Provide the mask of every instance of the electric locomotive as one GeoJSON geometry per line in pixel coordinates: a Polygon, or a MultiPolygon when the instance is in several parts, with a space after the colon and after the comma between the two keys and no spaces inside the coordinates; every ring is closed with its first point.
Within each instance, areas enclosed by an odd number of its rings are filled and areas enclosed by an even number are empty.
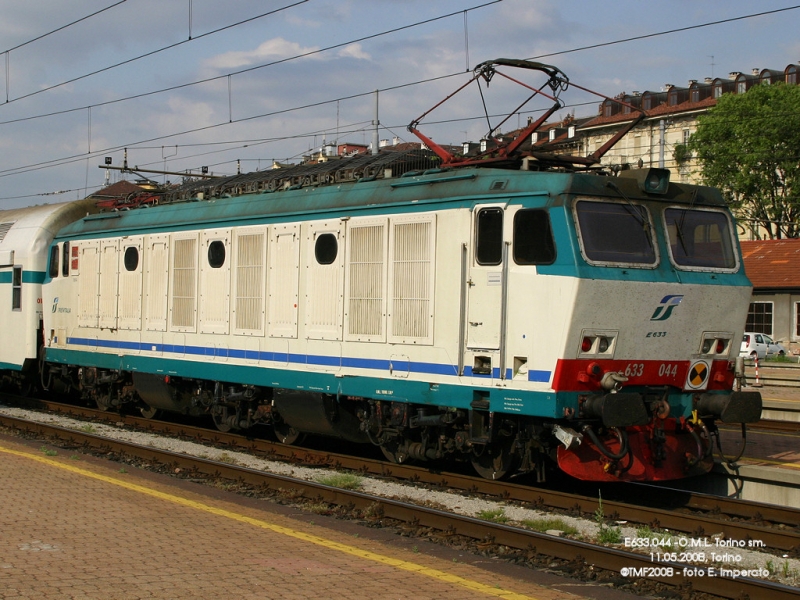
{"type": "MultiPolygon", "coordinates": [[[[751,292],[739,253],[732,217],[717,189],[670,182],[668,170],[633,169],[612,173],[591,167],[600,156],[569,158],[526,148],[526,142],[548,114],[512,139],[475,156],[456,156],[410,127],[430,149],[372,155],[191,183],[164,193],[158,206],[89,215],[61,229],[53,241],[43,290],[45,363],[42,380],[52,389],[76,390],[107,409],[133,403],[148,417],[160,410],[209,415],[223,431],[267,423],[282,442],[297,443],[305,432],[376,444],[391,461],[457,459],[470,461],[481,476],[493,478],[534,471],[541,480],[550,464],[582,480],[671,480],[708,472],[713,465],[712,442],[718,422],[746,424],[760,419],[761,395],[734,390],[735,360],[751,292]]],[[[553,91],[567,86],[563,73],[546,65],[501,59],[480,65],[475,76],[489,81],[499,67],[522,67],[544,72],[553,91]]]]}

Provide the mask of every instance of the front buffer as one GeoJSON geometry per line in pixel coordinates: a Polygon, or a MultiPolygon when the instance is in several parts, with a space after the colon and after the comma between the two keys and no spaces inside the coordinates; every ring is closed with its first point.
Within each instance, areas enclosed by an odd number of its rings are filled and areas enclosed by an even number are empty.
{"type": "Polygon", "coordinates": [[[670,416],[670,408],[666,400],[649,402],[644,395],[636,393],[613,393],[589,397],[582,403],[581,412],[584,417],[594,417],[594,421],[585,421],[577,429],[576,435],[568,437],[569,442],[557,448],[557,461],[560,469],[577,479],[595,481],[665,481],[701,475],[710,471],[714,464],[711,437],[716,431],[715,421],[743,424],[760,420],[762,402],[760,394],[753,392],[700,393],[693,398],[694,409],[690,418],[670,416]]]}

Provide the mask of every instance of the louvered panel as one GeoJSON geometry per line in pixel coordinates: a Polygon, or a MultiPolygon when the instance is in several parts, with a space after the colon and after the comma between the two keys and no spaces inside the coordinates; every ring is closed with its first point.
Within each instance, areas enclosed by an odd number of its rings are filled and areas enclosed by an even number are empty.
{"type": "Polygon", "coordinates": [[[13,226],[15,222],[8,222],[6,223],[0,223],[0,242],[2,242],[12,226],[13,226]]]}
{"type": "Polygon", "coordinates": [[[118,328],[124,330],[137,330],[141,328],[143,268],[142,251],[142,239],[127,239],[121,243],[119,257],[119,290],[118,313],[118,328]]]}
{"type": "Polygon", "coordinates": [[[393,223],[391,250],[391,333],[392,341],[407,343],[432,343],[433,314],[432,316],[433,287],[432,264],[434,247],[434,216],[396,219],[393,223]]]}
{"type": "Polygon", "coordinates": [[[82,243],[79,247],[80,256],[79,295],[79,325],[86,327],[96,327],[98,323],[98,296],[99,274],[99,262],[98,243],[82,243]]]}
{"type": "Polygon", "coordinates": [[[183,331],[187,332],[195,330],[197,278],[197,237],[183,238],[175,236],[172,240],[173,257],[171,279],[171,329],[175,331],[183,331]]]}
{"type": "Polygon", "coordinates": [[[385,289],[386,241],[386,219],[375,222],[351,222],[348,231],[348,244],[349,248],[347,273],[346,328],[346,339],[356,341],[385,341],[385,289]]]}
{"type": "Polygon", "coordinates": [[[147,244],[145,259],[147,266],[147,287],[145,303],[145,320],[146,329],[150,331],[167,331],[168,294],[169,258],[169,239],[167,235],[149,236],[147,244]]]}
{"type": "Polygon", "coordinates": [[[99,292],[99,327],[115,329],[117,325],[117,301],[118,279],[118,240],[103,240],[100,245],[99,292]]]}
{"type": "Polygon", "coordinates": [[[264,231],[252,232],[245,230],[237,233],[236,243],[235,302],[234,306],[235,324],[235,332],[246,334],[263,334],[264,328],[264,305],[266,255],[265,250],[266,233],[264,231]]]}
{"type": "Polygon", "coordinates": [[[297,331],[299,267],[299,225],[280,225],[271,228],[269,255],[269,290],[268,321],[269,333],[270,337],[291,338],[297,337],[297,331]]]}

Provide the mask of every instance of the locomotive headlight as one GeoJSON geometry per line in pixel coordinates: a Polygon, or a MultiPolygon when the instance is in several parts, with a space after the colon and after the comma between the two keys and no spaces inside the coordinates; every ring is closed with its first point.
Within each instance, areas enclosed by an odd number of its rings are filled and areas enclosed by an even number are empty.
{"type": "Polygon", "coordinates": [[[669,186],[670,171],[666,169],[654,168],[645,168],[641,169],[632,169],[619,172],[619,177],[628,178],[636,179],[639,189],[643,192],[650,194],[657,194],[662,195],[667,193],[669,186]]]}
{"type": "Polygon", "coordinates": [[[730,353],[732,334],[725,332],[707,332],[703,335],[701,347],[701,354],[706,355],[724,356],[730,353]]]}
{"type": "Polygon", "coordinates": [[[598,343],[598,352],[603,353],[605,353],[608,349],[610,344],[608,338],[604,337],[600,337],[598,343]]]}
{"type": "Polygon", "coordinates": [[[594,338],[592,337],[587,336],[583,338],[581,345],[581,351],[585,353],[589,352],[592,348],[594,340],[594,338]]]}

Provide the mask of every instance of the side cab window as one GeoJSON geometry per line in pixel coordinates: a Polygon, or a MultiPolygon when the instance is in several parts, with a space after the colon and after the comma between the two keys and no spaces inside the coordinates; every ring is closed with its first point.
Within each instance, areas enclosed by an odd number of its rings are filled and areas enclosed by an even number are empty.
{"type": "Polygon", "coordinates": [[[57,278],[59,275],[59,258],[60,254],[58,245],[53,245],[50,250],[49,265],[49,269],[48,273],[51,278],[57,278]]]}
{"type": "Polygon", "coordinates": [[[498,265],[502,263],[503,249],[503,209],[495,207],[480,209],[477,216],[476,237],[476,260],[479,265],[498,265]]]}
{"type": "Polygon", "coordinates": [[[513,252],[514,262],[519,265],[531,265],[552,264],[556,258],[556,250],[548,213],[542,209],[524,209],[518,211],[514,217],[513,244],[513,252]]]}

